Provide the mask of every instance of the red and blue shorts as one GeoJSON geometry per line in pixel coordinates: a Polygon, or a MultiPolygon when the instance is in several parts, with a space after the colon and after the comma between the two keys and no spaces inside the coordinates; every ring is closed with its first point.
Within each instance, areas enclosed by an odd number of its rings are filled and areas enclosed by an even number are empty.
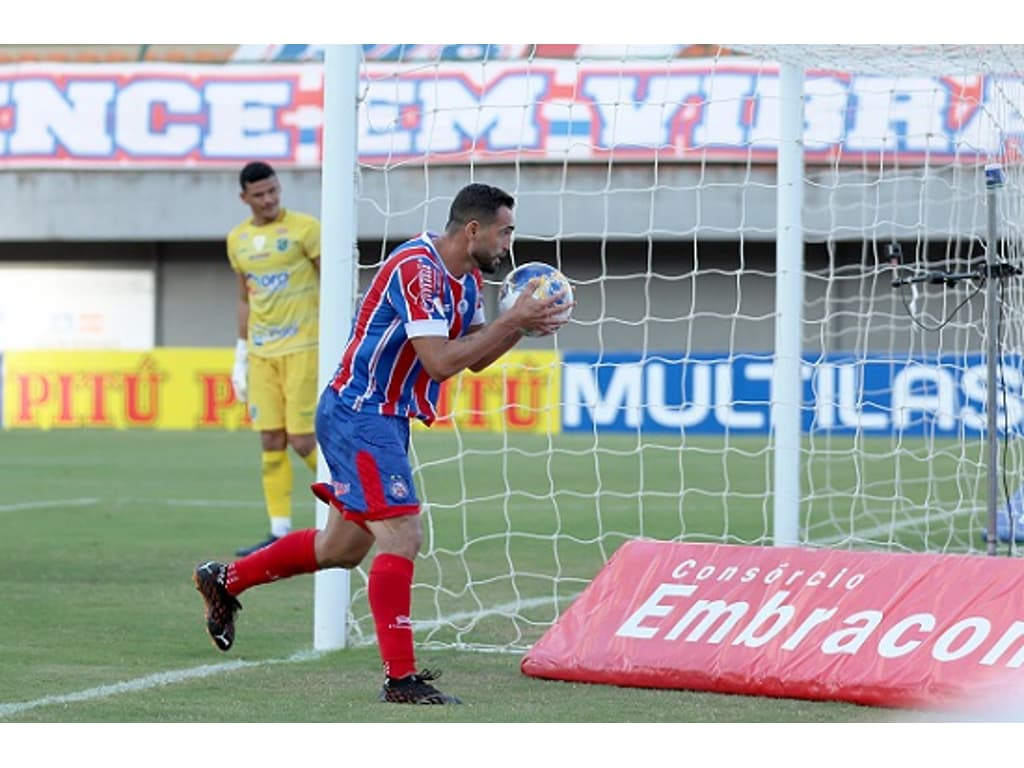
{"type": "Polygon", "coordinates": [[[346,517],[362,525],[365,520],[377,520],[419,513],[421,505],[416,492],[409,455],[410,427],[408,418],[352,410],[340,400],[332,389],[327,388],[321,396],[317,409],[315,429],[318,442],[331,476],[331,494],[346,517]]]}

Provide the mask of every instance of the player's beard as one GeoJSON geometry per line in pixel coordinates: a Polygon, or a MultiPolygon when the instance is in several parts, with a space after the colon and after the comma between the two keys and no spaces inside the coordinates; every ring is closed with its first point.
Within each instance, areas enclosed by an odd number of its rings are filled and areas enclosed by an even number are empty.
{"type": "Polygon", "coordinates": [[[479,255],[474,253],[474,259],[482,273],[489,274],[496,274],[500,265],[507,254],[503,252],[494,257],[489,254],[479,255]]]}

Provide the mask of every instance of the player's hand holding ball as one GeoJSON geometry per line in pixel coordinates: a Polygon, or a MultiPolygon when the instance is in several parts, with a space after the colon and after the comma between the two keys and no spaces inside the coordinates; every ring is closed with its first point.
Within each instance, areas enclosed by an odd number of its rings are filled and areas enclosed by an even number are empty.
{"type": "Polygon", "coordinates": [[[571,318],[572,310],[575,305],[572,286],[560,270],[541,262],[530,262],[521,265],[508,274],[502,283],[499,293],[499,314],[522,310],[525,316],[520,327],[526,336],[541,336],[553,334],[571,318]],[[523,299],[524,294],[530,298],[523,299]]]}

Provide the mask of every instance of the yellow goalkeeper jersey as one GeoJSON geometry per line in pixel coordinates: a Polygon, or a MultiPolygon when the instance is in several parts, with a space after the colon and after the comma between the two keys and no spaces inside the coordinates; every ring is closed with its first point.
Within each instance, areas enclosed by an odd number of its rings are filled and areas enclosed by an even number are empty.
{"type": "Polygon", "coordinates": [[[316,347],[318,339],[319,301],[319,276],[314,262],[320,258],[320,222],[313,216],[284,209],[276,221],[257,227],[248,219],[232,229],[227,238],[227,255],[233,271],[245,276],[249,299],[248,340],[250,354],[263,357],[273,357],[316,347]]]}

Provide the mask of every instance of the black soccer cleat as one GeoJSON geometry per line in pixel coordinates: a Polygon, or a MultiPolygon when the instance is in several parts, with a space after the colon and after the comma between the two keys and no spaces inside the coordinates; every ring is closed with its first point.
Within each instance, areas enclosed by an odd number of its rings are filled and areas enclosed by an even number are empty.
{"type": "Polygon", "coordinates": [[[386,677],[378,698],[382,702],[431,705],[458,704],[462,703],[458,697],[441,692],[427,682],[438,679],[441,675],[440,671],[432,671],[424,668],[421,672],[398,679],[386,677]]]}
{"type": "Polygon", "coordinates": [[[246,556],[264,548],[276,542],[280,537],[271,534],[264,540],[251,546],[238,549],[235,554],[240,557],[246,556]]]}
{"type": "Polygon", "coordinates": [[[228,592],[225,585],[227,566],[214,561],[209,561],[198,566],[193,575],[193,582],[205,601],[206,607],[206,624],[211,640],[218,649],[227,652],[232,646],[235,633],[234,619],[236,614],[242,607],[237,598],[228,592]]]}

